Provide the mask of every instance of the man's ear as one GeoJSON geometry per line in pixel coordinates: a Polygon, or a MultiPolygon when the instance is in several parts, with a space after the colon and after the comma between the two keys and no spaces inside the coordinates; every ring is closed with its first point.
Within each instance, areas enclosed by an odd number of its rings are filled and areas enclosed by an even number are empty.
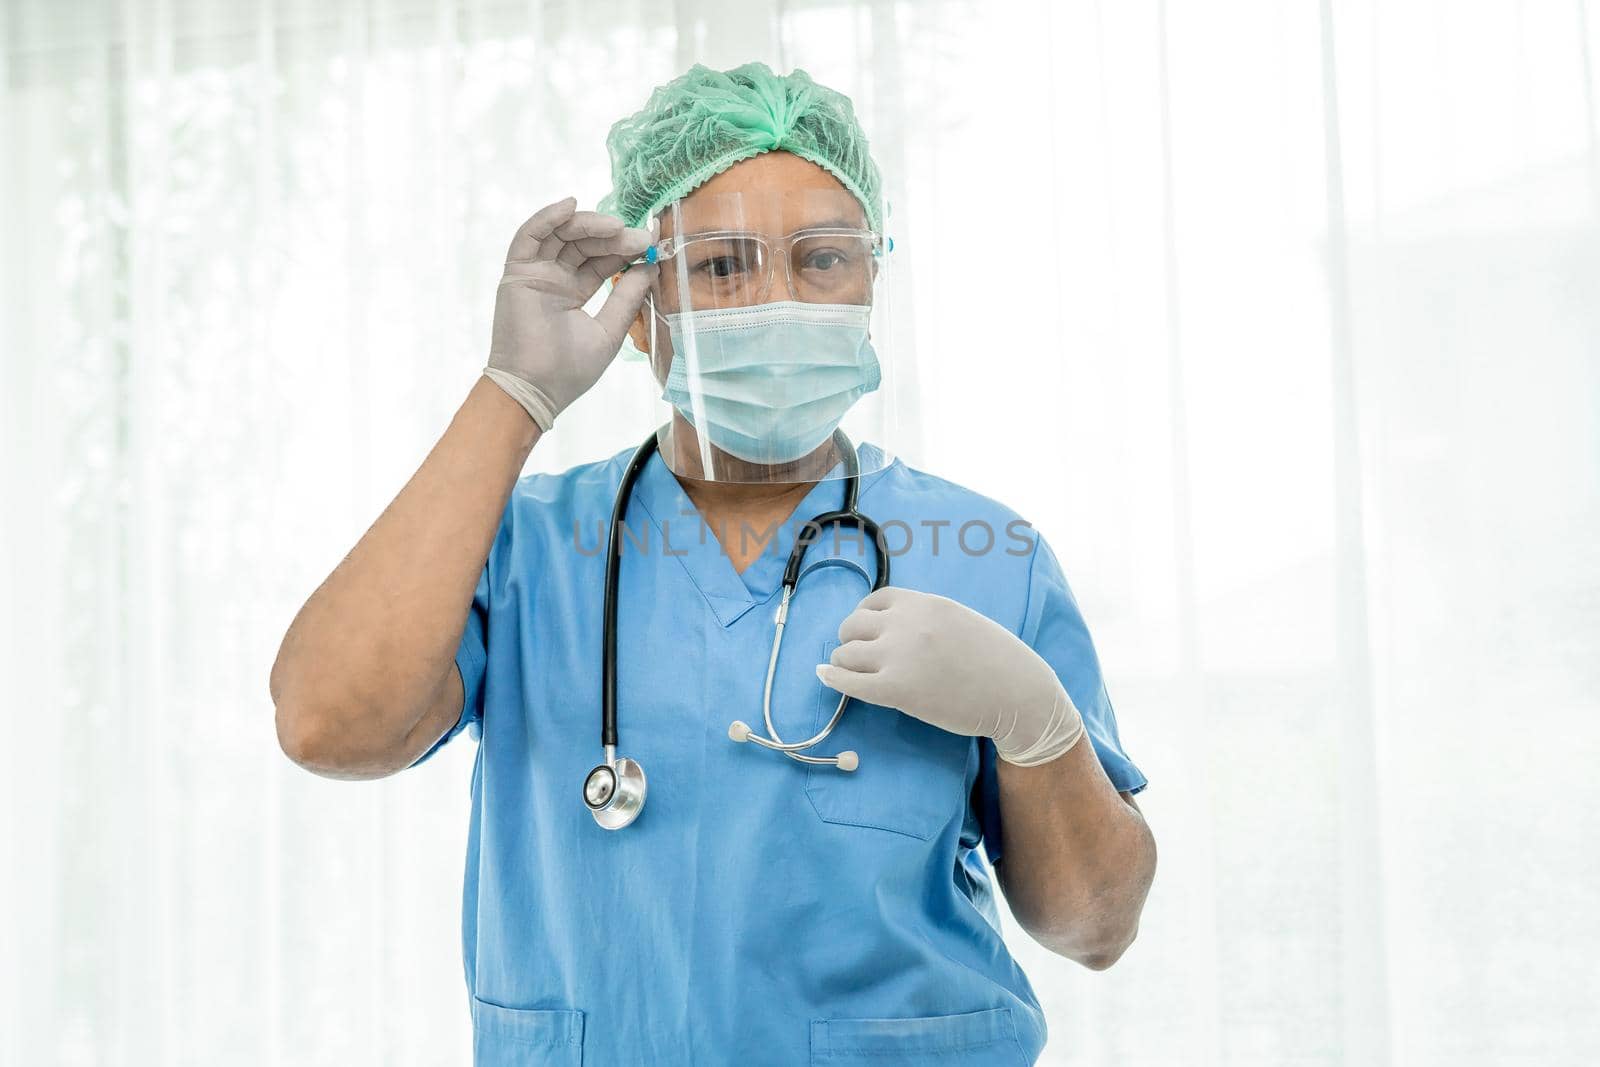
{"type": "Polygon", "coordinates": [[[628,336],[638,350],[648,356],[653,355],[649,346],[646,316],[648,315],[648,308],[641,310],[629,326],[628,331],[628,336]]]}
{"type": "MultiPolygon", "coordinates": [[[[638,350],[648,356],[652,355],[649,343],[648,317],[651,313],[649,305],[649,296],[647,295],[635,317],[628,327],[628,336],[638,350]]],[[[621,279],[621,273],[612,276],[611,280],[614,287],[621,279]]]]}

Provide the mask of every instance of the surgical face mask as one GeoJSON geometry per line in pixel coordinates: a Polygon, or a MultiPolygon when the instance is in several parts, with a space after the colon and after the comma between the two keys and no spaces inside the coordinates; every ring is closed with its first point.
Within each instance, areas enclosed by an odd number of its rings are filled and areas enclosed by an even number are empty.
{"type": "Polygon", "coordinates": [[[880,385],[880,367],[868,337],[871,306],[780,301],[741,307],[691,311],[663,316],[670,330],[674,355],[662,396],[716,447],[747,462],[772,464],[792,462],[810,453],[827,439],[856,400],[880,385]]]}

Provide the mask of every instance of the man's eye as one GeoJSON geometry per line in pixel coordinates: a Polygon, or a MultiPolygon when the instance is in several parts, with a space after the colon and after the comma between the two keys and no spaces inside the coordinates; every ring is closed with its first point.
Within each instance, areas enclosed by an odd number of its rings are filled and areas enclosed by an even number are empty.
{"type": "Polygon", "coordinates": [[[809,238],[795,246],[795,261],[803,271],[810,273],[825,273],[836,274],[857,269],[866,260],[870,249],[864,244],[836,237],[809,238]]]}
{"type": "Polygon", "coordinates": [[[740,257],[728,255],[708,257],[697,266],[697,271],[713,279],[726,279],[738,276],[745,272],[747,268],[744,260],[740,257]]]}

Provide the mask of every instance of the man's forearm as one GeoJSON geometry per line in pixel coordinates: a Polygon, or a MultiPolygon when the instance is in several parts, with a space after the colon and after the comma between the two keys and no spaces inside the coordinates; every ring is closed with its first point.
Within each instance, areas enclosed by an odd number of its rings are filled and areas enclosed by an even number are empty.
{"type": "Polygon", "coordinates": [[[1012,913],[1031,936],[1050,950],[1098,970],[1110,966],[1132,943],[1155,870],[1156,852],[1153,836],[1141,813],[1111,785],[1087,735],[1059,758],[1038,767],[1020,767],[999,760],[999,787],[1004,846],[998,874],[1012,913]]]}
{"type": "Polygon", "coordinates": [[[432,700],[438,703],[478,580],[512,487],[540,432],[524,410],[487,378],[479,378],[442,437],[401,491],[301,609],[286,634],[269,679],[281,745],[298,762],[323,772],[391,770],[432,700]]]}

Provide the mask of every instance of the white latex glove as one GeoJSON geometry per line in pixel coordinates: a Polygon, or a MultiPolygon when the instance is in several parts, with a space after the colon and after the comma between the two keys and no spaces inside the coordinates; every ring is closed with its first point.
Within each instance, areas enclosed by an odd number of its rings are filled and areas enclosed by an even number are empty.
{"type": "Polygon", "coordinates": [[[840,644],[816,672],[826,686],[867,702],[891,707],[952,733],[993,738],[1000,757],[1017,766],[1034,766],[1054,760],[1070,749],[1085,734],[1081,716],[1051,667],[1022,640],[994,621],[947,597],[886,586],[867,595],[839,627],[840,644]]]}
{"type": "Polygon", "coordinates": [[[648,230],[625,227],[617,216],[575,210],[576,198],[570,197],[540,209],[520,227],[508,250],[505,271],[498,287],[489,360],[483,372],[523,406],[542,430],[548,431],[557,415],[592,386],[619,351],[625,335],[659,270],[655,265],[636,265],[624,273],[596,315],[590,316],[582,308],[605,281],[644,252],[653,240],[648,230]]]}

